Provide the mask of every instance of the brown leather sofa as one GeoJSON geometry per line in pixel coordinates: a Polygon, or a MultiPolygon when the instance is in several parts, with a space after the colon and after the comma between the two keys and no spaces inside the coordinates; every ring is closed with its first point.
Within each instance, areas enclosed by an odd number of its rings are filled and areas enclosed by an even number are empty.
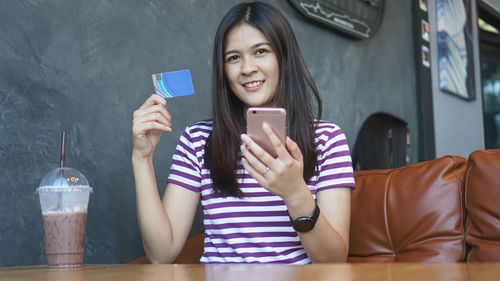
{"type": "MultiPolygon", "coordinates": [[[[480,150],[472,153],[468,159],[456,156],[448,156],[395,169],[359,171],[355,173],[356,187],[352,192],[351,213],[350,248],[348,262],[477,262],[500,261],[500,150],[480,150]]],[[[175,263],[198,263],[203,250],[203,233],[190,238],[175,263]]],[[[147,261],[144,257],[131,262],[142,263],[147,261]]]]}
{"type": "Polygon", "coordinates": [[[472,153],[468,159],[455,156],[448,156],[395,169],[360,171],[355,173],[356,187],[352,194],[349,262],[475,262],[500,261],[500,150],[480,150],[472,153]]]}

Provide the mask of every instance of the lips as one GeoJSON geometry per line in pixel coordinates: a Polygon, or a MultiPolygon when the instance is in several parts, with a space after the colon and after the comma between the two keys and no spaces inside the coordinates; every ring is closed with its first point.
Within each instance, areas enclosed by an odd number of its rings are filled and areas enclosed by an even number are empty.
{"type": "Polygon", "coordinates": [[[258,87],[262,85],[265,82],[262,80],[260,81],[253,81],[242,84],[242,86],[248,89],[253,89],[258,87]]]}

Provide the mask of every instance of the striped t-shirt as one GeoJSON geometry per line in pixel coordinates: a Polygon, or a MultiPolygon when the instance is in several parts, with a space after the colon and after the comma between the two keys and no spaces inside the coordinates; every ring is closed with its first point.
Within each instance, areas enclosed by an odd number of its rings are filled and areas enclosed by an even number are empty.
{"type": "MultiPolygon", "coordinates": [[[[204,166],[204,157],[206,141],[212,129],[212,121],[200,121],[187,128],[181,136],[175,151],[168,181],[196,192],[201,193],[201,200],[205,232],[204,251],[200,263],[281,263],[300,264],[311,263],[296,232],[292,227],[287,211],[287,207],[281,197],[273,194],[260,185],[242,166],[241,159],[237,163],[237,178],[245,197],[241,198],[231,197],[216,197],[213,193],[210,171],[204,166]]],[[[339,127],[332,123],[321,121],[315,132],[315,143],[317,148],[319,168],[310,180],[308,186],[314,199],[317,192],[325,189],[339,187],[355,187],[350,154],[345,136],[339,127]]]]}

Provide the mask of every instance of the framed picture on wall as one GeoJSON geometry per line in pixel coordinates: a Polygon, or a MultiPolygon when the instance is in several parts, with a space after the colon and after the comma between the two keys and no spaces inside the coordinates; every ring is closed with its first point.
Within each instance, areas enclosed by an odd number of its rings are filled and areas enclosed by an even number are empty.
{"type": "Polygon", "coordinates": [[[428,47],[424,45],[422,47],[422,65],[428,68],[430,67],[430,52],[428,47]]]}
{"type": "Polygon", "coordinates": [[[457,0],[453,1],[445,0],[436,0],[437,22],[439,85],[442,91],[470,100],[475,99],[474,63],[473,54],[472,26],[474,17],[471,15],[472,9],[471,4],[472,0],[457,0]]]}
{"type": "Polygon", "coordinates": [[[422,39],[428,42],[429,42],[430,35],[429,30],[429,25],[427,21],[423,19],[421,21],[421,25],[422,39]]]}

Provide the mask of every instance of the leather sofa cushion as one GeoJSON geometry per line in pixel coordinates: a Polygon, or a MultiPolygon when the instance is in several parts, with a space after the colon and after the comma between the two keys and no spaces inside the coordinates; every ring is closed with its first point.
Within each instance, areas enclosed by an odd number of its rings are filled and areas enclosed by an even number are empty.
{"type": "Polygon", "coordinates": [[[471,153],[468,160],[465,181],[465,203],[467,211],[466,226],[466,241],[470,249],[467,257],[467,261],[472,262],[500,262],[500,150],[479,150],[471,153]]]}
{"type": "Polygon", "coordinates": [[[352,192],[351,203],[351,218],[349,262],[462,262],[465,257],[464,228],[464,209],[462,197],[463,187],[463,178],[466,166],[466,159],[455,156],[447,156],[433,160],[394,169],[358,171],[355,173],[356,187],[352,192]]]}

